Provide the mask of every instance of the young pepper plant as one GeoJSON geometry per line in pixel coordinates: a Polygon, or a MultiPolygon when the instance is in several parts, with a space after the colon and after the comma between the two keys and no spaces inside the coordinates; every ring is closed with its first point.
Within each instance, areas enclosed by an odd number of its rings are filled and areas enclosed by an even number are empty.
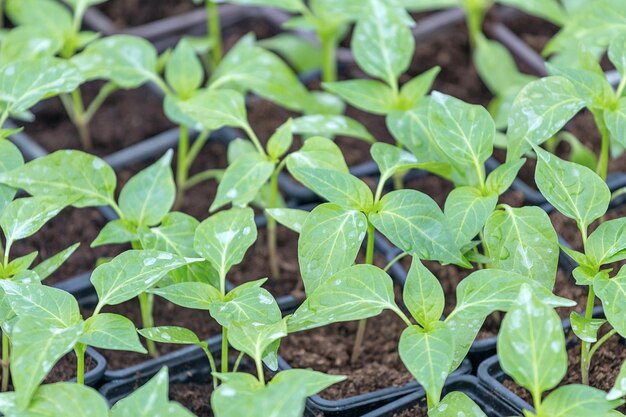
{"type": "Polygon", "coordinates": [[[609,58],[622,74],[622,80],[615,92],[607,80],[602,69],[589,52],[580,49],[576,60],[570,60],[566,63],[560,62],[548,65],[551,76],[529,83],[520,93],[513,104],[507,135],[508,150],[507,157],[515,159],[531,149],[531,145],[541,145],[553,136],[583,108],[587,108],[593,116],[601,137],[600,153],[592,166],[600,177],[606,181],[608,173],[608,163],[611,156],[623,153],[626,143],[624,128],[626,121],[626,99],[624,95],[626,83],[626,35],[614,39],[609,48],[609,58]]]}
{"type": "Polygon", "coordinates": [[[584,253],[562,247],[579,265],[572,273],[578,285],[588,286],[588,297],[583,317],[574,311],[571,315],[572,326],[576,335],[582,340],[581,359],[581,373],[583,384],[589,384],[589,367],[594,354],[609,338],[618,333],[622,336],[626,335],[626,328],[624,320],[626,309],[626,300],[623,296],[626,269],[621,269],[614,277],[610,277],[611,268],[602,268],[612,263],[626,259],[626,243],[623,236],[625,222],[623,218],[605,222],[589,235],[589,226],[596,220],[604,216],[609,206],[611,194],[605,182],[596,174],[588,168],[560,159],[535,145],[538,161],[535,177],[539,189],[549,202],[562,214],[576,221],[581,234],[584,253]],[[607,319],[595,319],[592,314],[597,296],[602,301],[607,319]],[[598,340],[598,332],[607,321],[614,328],[598,340]]]}
{"type": "Polygon", "coordinates": [[[140,38],[118,34],[101,40],[98,33],[81,30],[83,16],[89,6],[101,3],[105,0],[68,0],[71,11],[59,2],[54,0],[7,0],[7,15],[17,27],[16,38],[22,40],[31,38],[36,41],[35,45],[28,44],[29,50],[35,46],[39,54],[51,57],[56,55],[74,65],[80,74],[81,80],[71,92],[62,94],[60,98],[72,123],[76,126],[82,147],[88,150],[92,148],[93,144],[89,128],[89,123],[110,94],[119,89],[133,89],[149,81],[157,83],[162,82],[157,74],[157,56],[155,48],[147,41],[140,38]],[[102,80],[106,81],[90,104],[86,107],[80,90],[80,85],[93,80],[102,80]]]}
{"type": "Polygon", "coordinates": [[[91,278],[99,300],[91,318],[83,319],[80,313],[78,303],[72,295],[61,290],[36,283],[26,283],[9,280],[0,281],[5,297],[5,302],[18,318],[10,326],[11,349],[13,353],[11,367],[18,406],[23,407],[28,405],[39,385],[58,360],[73,349],[77,358],[76,378],[79,384],[84,384],[85,364],[85,352],[88,346],[106,349],[146,352],[140,343],[133,323],[123,316],[101,312],[103,307],[128,301],[153,286],[169,272],[200,259],[181,258],[166,252],[154,251],[128,251],[95,269],[91,278]]]}
{"type": "Polygon", "coordinates": [[[568,358],[565,339],[560,318],[551,306],[547,305],[535,295],[530,287],[525,285],[521,288],[517,300],[504,318],[497,345],[501,368],[520,385],[528,390],[532,395],[535,411],[524,410],[525,416],[532,417],[561,417],[577,415],[612,416],[621,416],[622,414],[613,410],[625,402],[619,398],[611,398],[603,391],[585,385],[569,385],[558,387],[544,398],[544,393],[556,387],[566,374],[568,366],[568,358]]]}

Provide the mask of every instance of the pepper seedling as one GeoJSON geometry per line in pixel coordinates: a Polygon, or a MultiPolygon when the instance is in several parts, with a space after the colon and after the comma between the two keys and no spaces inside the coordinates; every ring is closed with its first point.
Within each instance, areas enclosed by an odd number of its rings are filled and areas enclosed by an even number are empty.
{"type": "Polygon", "coordinates": [[[613,410],[624,403],[619,393],[616,398],[598,389],[583,385],[568,385],[555,388],[565,376],[568,368],[568,358],[562,325],[558,314],[533,293],[532,289],[527,286],[523,286],[516,301],[503,320],[497,348],[502,369],[520,385],[531,393],[535,408],[533,412],[525,410],[525,416],[546,417],[570,416],[574,415],[621,416],[622,414],[613,410]],[[544,392],[555,389],[544,398],[544,392]]]}
{"type": "MultiPolygon", "coordinates": [[[[58,56],[76,69],[80,80],[71,92],[62,94],[60,98],[71,121],[76,126],[83,149],[91,149],[93,144],[89,128],[89,123],[110,94],[120,89],[133,89],[149,81],[157,83],[161,81],[157,74],[157,54],[155,48],[147,41],[141,38],[124,35],[116,35],[101,39],[99,33],[81,30],[82,21],[87,7],[104,2],[104,0],[68,0],[71,11],[59,2],[54,0],[7,0],[6,11],[8,17],[17,27],[10,31],[3,43],[0,59],[9,61],[25,56],[29,58],[47,58],[58,56]],[[91,80],[102,80],[106,81],[90,104],[86,108],[79,86],[91,80]]],[[[69,82],[66,78],[57,77],[55,81],[69,82]]]]}

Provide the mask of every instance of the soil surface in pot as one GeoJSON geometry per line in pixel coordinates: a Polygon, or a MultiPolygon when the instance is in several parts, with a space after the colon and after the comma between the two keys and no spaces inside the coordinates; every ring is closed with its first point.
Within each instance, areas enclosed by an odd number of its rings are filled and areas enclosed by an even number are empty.
{"type": "MultiPolygon", "coordinates": [[[[207,311],[182,308],[164,299],[155,296],[154,311],[154,320],[155,326],[178,326],[187,328],[195,332],[202,341],[210,337],[220,335],[221,327],[212,319],[207,311]]],[[[99,351],[107,359],[108,369],[117,370],[129,367],[151,359],[149,355],[140,353],[108,350],[99,351]]],[[[138,329],[143,328],[138,300],[134,299],[122,304],[103,308],[103,312],[119,314],[131,320],[138,329]]],[[[157,351],[161,355],[180,349],[186,346],[177,344],[163,344],[157,343],[157,351]]],[[[83,313],[83,317],[90,317],[93,311],[85,309],[83,313]]],[[[142,344],[146,346],[145,340],[140,337],[142,344]]]]}
{"type": "Polygon", "coordinates": [[[136,26],[164,18],[173,16],[187,12],[197,7],[191,0],[161,0],[157,1],[151,0],[110,0],[96,7],[107,15],[117,27],[122,28],[136,26]]]}
{"type": "Polygon", "coordinates": [[[416,405],[416,406],[398,413],[393,414],[393,417],[427,417],[427,413],[423,408],[418,405],[416,405]]]}
{"type": "MultiPolygon", "coordinates": [[[[623,340],[618,336],[614,336],[601,347],[600,347],[593,357],[589,372],[590,386],[600,389],[607,392],[612,388],[619,372],[621,364],[626,360],[626,348],[623,340]]],[[[568,348],[568,369],[566,375],[559,385],[581,384],[580,365],[580,356],[581,344],[577,341],[576,345],[568,348]]],[[[532,405],[532,398],[528,391],[518,385],[512,380],[507,378],[502,382],[506,387],[528,403],[532,405]]],[[[626,405],[616,409],[622,413],[626,412],[626,405]]],[[[569,338],[576,338],[570,334],[569,338]]]]}
{"type": "MultiPolygon", "coordinates": [[[[100,156],[105,156],[146,139],[173,127],[162,111],[162,99],[147,87],[147,85],[134,90],[119,90],[111,95],[95,115],[90,124],[90,130],[94,147],[86,151],[100,156]]],[[[36,119],[33,123],[25,124],[25,132],[32,137],[42,146],[50,152],[62,149],[77,149],[84,150],[81,144],[77,130],[70,120],[59,98],[53,98],[42,103],[35,111],[36,119]]],[[[92,82],[80,87],[87,106],[97,94],[103,82],[92,82]]]]}
{"type": "MultiPolygon", "coordinates": [[[[58,361],[44,380],[43,384],[50,384],[60,382],[65,382],[76,377],[76,373],[77,363],[75,353],[71,352],[64,356],[58,361]]],[[[96,363],[89,355],[85,355],[85,373],[92,371],[96,367],[96,363]]],[[[11,382],[8,387],[11,392],[14,388],[11,382]]]]}
{"type": "Polygon", "coordinates": [[[36,234],[26,239],[16,242],[12,248],[11,255],[13,259],[17,257],[26,255],[34,251],[38,251],[38,255],[34,265],[50,257],[76,243],[80,243],[79,247],[74,253],[55,273],[45,280],[45,283],[51,285],[85,272],[93,270],[96,266],[98,259],[113,257],[125,250],[125,245],[109,245],[92,249],[90,245],[106,222],[101,213],[93,208],[79,209],[68,207],[50,221],[36,234]]]}
{"type": "Polygon", "coordinates": [[[169,397],[171,401],[179,402],[198,417],[212,417],[213,413],[210,407],[210,398],[213,391],[213,387],[211,384],[189,383],[174,383],[169,385],[169,397]]]}

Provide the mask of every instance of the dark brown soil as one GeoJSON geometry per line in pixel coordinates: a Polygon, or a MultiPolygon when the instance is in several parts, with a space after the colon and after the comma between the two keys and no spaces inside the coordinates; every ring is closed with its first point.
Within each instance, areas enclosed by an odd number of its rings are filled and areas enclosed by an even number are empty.
{"type": "Polygon", "coordinates": [[[506,22],[505,23],[507,27],[534,50],[540,54],[548,42],[559,30],[557,26],[543,19],[522,13],[520,13],[517,17],[506,22]]]}
{"type": "MultiPolygon", "coordinates": [[[[210,316],[208,312],[204,311],[184,308],[177,306],[159,297],[155,297],[154,320],[156,326],[182,326],[194,331],[201,340],[220,334],[221,328],[210,316]]],[[[117,370],[135,365],[150,359],[148,355],[138,353],[106,350],[100,352],[106,357],[109,369],[117,370]]],[[[119,305],[104,307],[103,312],[119,314],[129,319],[139,328],[143,327],[140,314],[139,302],[134,299],[119,305]]],[[[183,348],[183,345],[173,344],[156,344],[159,354],[165,354],[183,348]]],[[[83,316],[87,317],[91,315],[91,311],[85,311],[83,316]]],[[[145,341],[141,342],[145,345],[145,341]]]]}
{"type": "Polygon", "coordinates": [[[401,333],[406,327],[402,320],[392,312],[386,311],[380,315],[368,320],[365,340],[361,356],[357,364],[352,364],[350,360],[358,322],[339,323],[308,331],[291,334],[281,343],[280,353],[290,365],[296,368],[311,368],[317,371],[348,376],[347,380],[329,387],[319,395],[330,400],[338,400],[393,386],[402,386],[413,379],[401,361],[398,352],[398,344],[401,333]]]}
{"type": "MultiPolygon", "coordinates": [[[[75,354],[72,352],[61,358],[53,368],[44,381],[45,384],[59,382],[68,381],[76,376],[76,369],[77,363],[75,354]]],[[[85,358],[85,371],[86,373],[94,369],[96,365],[95,361],[90,356],[86,355],[85,358]]]]}
{"type": "MultiPolygon", "coordinates": [[[[93,142],[93,148],[88,152],[101,156],[105,156],[146,139],[173,127],[162,111],[162,99],[145,86],[134,90],[121,90],[113,93],[95,115],[90,125],[90,130],[93,142]]],[[[36,119],[33,123],[25,125],[25,132],[31,136],[48,151],[53,151],[61,149],[83,149],[76,129],[69,119],[59,98],[44,101],[36,112],[36,119]]],[[[81,88],[85,103],[90,103],[101,87],[102,82],[93,82],[85,85],[81,88]]]]}
{"type": "MultiPolygon", "coordinates": [[[[600,348],[593,357],[589,372],[590,386],[600,389],[607,392],[613,387],[621,365],[626,358],[626,351],[623,340],[618,336],[614,336],[600,348]]],[[[577,341],[576,345],[568,349],[568,369],[566,375],[559,385],[581,384],[580,361],[580,356],[581,344],[577,341]]],[[[502,383],[510,390],[530,404],[532,404],[532,398],[528,391],[518,385],[510,379],[507,379],[502,383]]],[[[617,410],[623,413],[626,411],[626,406],[621,406],[617,410]]],[[[569,336],[574,340],[574,336],[569,336]]]]}
{"type": "Polygon", "coordinates": [[[156,2],[151,0],[112,0],[96,6],[109,17],[117,27],[122,28],[136,26],[167,17],[173,16],[187,12],[197,7],[191,0],[161,0],[156,2]]]}
{"type": "Polygon", "coordinates": [[[34,251],[39,252],[35,265],[74,244],[80,242],[80,246],[61,268],[45,281],[48,284],[54,284],[95,268],[98,259],[113,257],[126,249],[124,245],[110,245],[93,249],[89,246],[106,222],[103,216],[97,210],[92,208],[78,209],[69,207],[65,209],[56,217],[51,220],[34,236],[18,242],[12,248],[11,255],[13,259],[26,255],[34,251]]]}
{"type": "Polygon", "coordinates": [[[418,405],[415,406],[407,410],[394,414],[393,417],[427,417],[427,412],[422,408],[418,405]]]}
{"type": "Polygon", "coordinates": [[[213,413],[210,407],[210,399],[213,389],[212,385],[208,384],[188,383],[176,383],[169,386],[169,397],[171,401],[175,401],[180,403],[183,405],[198,417],[212,417],[213,413]]]}

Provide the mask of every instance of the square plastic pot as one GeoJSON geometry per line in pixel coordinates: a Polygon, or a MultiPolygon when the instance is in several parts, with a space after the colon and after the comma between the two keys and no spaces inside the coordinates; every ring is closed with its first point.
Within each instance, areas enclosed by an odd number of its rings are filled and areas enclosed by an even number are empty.
{"type": "MultiPolygon", "coordinates": [[[[520,415],[520,410],[504,401],[482,386],[477,378],[473,376],[459,376],[450,379],[444,388],[443,395],[452,392],[461,392],[465,394],[475,402],[488,417],[508,417],[516,415],[520,415]]],[[[392,417],[399,413],[414,408],[417,404],[425,410],[426,408],[426,397],[424,391],[420,390],[395,401],[377,410],[366,414],[361,417],[392,417]]]]}

